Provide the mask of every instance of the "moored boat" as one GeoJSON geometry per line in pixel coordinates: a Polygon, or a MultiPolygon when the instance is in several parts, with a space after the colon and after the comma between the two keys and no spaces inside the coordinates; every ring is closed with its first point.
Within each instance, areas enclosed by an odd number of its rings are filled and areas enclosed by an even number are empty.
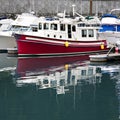
{"type": "Polygon", "coordinates": [[[13,21],[12,19],[8,18],[4,19],[0,19],[0,31],[6,31],[9,27],[13,21]]]}
{"type": "MultiPolygon", "coordinates": [[[[11,24],[14,20],[6,18],[4,19],[0,19],[0,33],[6,32],[9,28],[11,24]]],[[[3,37],[0,37],[0,50],[7,50],[4,48],[7,48],[5,47],[9,45],[10,48],[12,46],[17,43],[14,42],[14,44],[12,41],[8,40],[9,41],[3,40],[3,37]]]]}
{"type": "Polygon", "coordinates": [[[119,50],[120,48],[120,43],[119,45],[120,41],[120,20],[119,16],[114,13],[116,11],[120,11],[120,9],[115,9],[111,10],[111,12],[107,14],[105,14],[102,16],[100,29],[99,30],[99,34],[101,38],[103,36],[107,41],[108,46],[111,46],[109,47],[113,46],[117,46],[115,45],[119,46],[119,50]]]}
{"type": "Polygon", "coordinates": [[[107,47],[106,40],[102,39],[99,38],[98,34],[97,34],[100,23],[100,21],[96,16],[90,17],[84,17],[75,12],[73,12],[73,16],[71,17],[64,14],[62,15],[64,16],[59,16],[51,18],[41,17],[35,21],[35,25],[31,25],[32,29],[32,32],[19,33],[15,33],[16,42],[17,42],[18,51],[18,55],[23,55],[21,56],[28,55],[63,55],[84,54],[88,53],[87,54],[98,52],[104,52],[108,50],[107,47]]]}
{"type": "Polygon", "coordinates": [[[8,27],[4,30],[2,30],[4,29],[0,30],[0,44],[1,42],[0,46],[0,50],[7,50],[7,48],[17,48],[17,46],[14,36],[13,37],[14,32],[22,32],[22,33],[26,31],[29,31],[30,27],[30,25],[37,17],[34,15],[30,13],[23,13],[20,15],[18,15],[16,19],[10,23],[8,27]]]}

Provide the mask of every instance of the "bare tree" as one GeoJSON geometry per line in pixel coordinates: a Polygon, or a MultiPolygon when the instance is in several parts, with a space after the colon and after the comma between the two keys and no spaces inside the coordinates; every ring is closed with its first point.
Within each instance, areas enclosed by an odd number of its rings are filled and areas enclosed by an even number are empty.
{"type": "MultiPolygon", "coordinates": [[[[34,10],[36,13],[41,14],[54,14],[60,11],[61,12],[63,12],[65,10],[69,13],[71,12],[71,8],[72,4],[75,4],[76,6],[76,8],[74,9],[78,10],[76,11],[82,14],[89,14],[90,10],[89,8],[90,0],[0,0],[0,13],[15,13],[30,12],[30,10],[34,10]]],[[[97,9],[98,13],[106,13],[104,12],[109,11],[114,8],[119,8],[120,2],[119,4],[119,0],[93,0],[92,3],[92,13],[95,14],[96,14],[96,2],[97,4],[97,9]]]]}

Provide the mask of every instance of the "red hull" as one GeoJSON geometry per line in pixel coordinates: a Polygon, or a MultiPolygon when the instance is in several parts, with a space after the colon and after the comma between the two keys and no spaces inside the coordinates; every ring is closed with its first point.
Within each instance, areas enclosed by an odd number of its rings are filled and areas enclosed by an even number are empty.
{"type": "Polygon", "coordinates": [[[62,40],[56,39],[45,38],[30,36],[21,35],[15,34],[15,37],[17,41],[18,51],[18,55],[60,55],[75,54],[79,54],[88,53],[88,54],[92,52],[99,52],[106,51],[107,49],[106,41],[105,40],[97,41],[84,41],[86,42],[80,41],[70,41],[70,40],[66,42],[66,40],[62,40]],[[103,45],[101,49],[101,44],[103,45]]]}

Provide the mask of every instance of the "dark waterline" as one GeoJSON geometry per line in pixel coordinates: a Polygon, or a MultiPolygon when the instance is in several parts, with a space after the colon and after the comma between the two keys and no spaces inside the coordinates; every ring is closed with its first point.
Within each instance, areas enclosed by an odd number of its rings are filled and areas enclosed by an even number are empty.
{"type": "Polygon", "coordinates": [[[60,59],[44,59],[39,58],[21,59],[14,57],[7,57],[7,54],[0,54],[0,119],[3,120],[119,120],[120,108],[120,98],[119,94],[120,90],[120,63],[118,62],[113,63],[97,64],[92,64],[87,60],[82,61],[82,57],[67,59],[68,58],[60,59]],[[48,85],[48,79],[50,80],[51,86],[48,85]],[[44,78],[44,81],[41,79],[44,78]]]}

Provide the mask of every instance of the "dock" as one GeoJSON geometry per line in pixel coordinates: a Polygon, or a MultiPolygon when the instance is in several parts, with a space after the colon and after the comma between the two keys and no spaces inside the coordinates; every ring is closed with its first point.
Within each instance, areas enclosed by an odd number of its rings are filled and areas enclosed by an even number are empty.
{"type": "Polygon", "coordinates": [[[18,50],[17,52],[17,48],[7,48],[8,55],[9,54],[17,54],[18,50]]]}
{"type": "Polygon", "coordinates": [[[89,57],[91,62],[104,62],[114,60],[120,60],[120,53],[110,53],[108,54],[104,54],[90,55],[89,57]]]}

